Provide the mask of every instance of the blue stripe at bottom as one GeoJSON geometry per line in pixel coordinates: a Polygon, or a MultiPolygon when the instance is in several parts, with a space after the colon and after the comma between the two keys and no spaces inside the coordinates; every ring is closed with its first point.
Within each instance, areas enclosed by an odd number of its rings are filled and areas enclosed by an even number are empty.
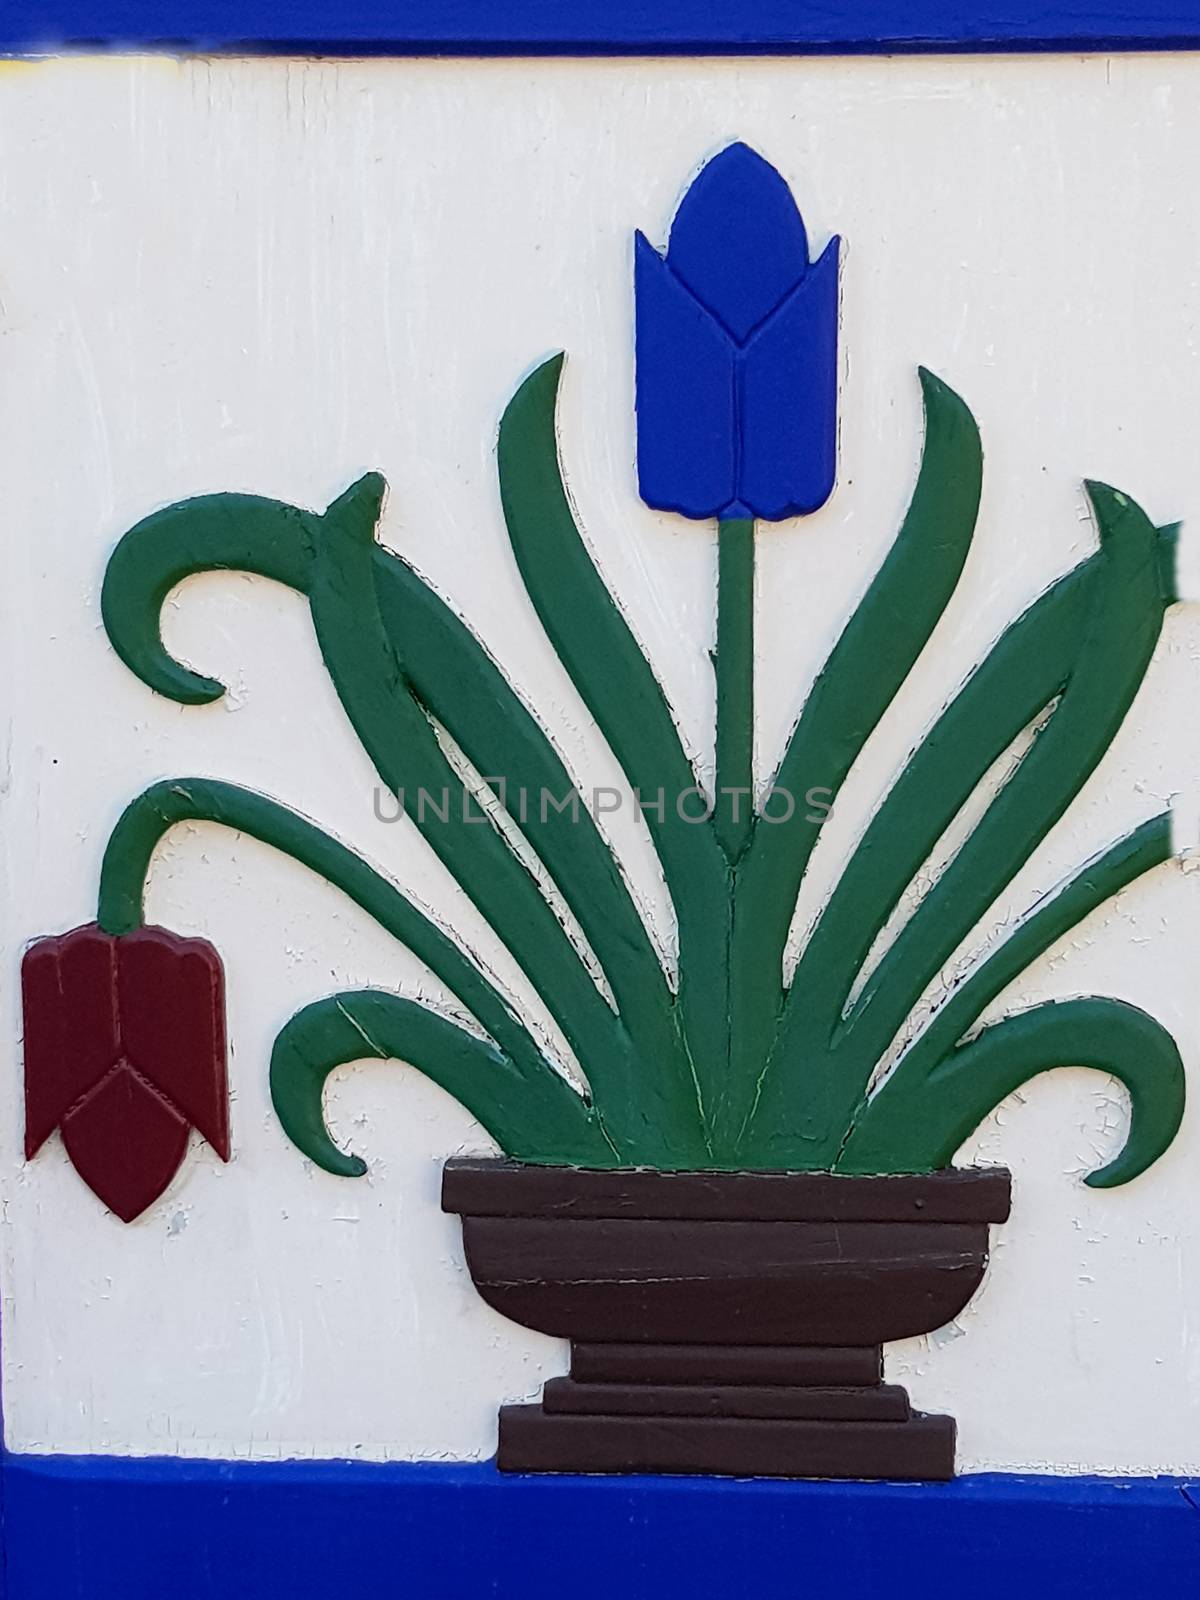
{"type": "Polygon", "coordinates": [[[8,1455],[3,1463],[7,1595],[13,1600],[223,1600],[253,1592],[295,1600],[351,1594],[445,1600],[747,1600],[962,1600],[1030,1600],[1043,1595],[1060,1600],[1142,1600],[1197,1592],[1200,1575],[1200,1489],[1178,1480],[976,1475],[945,1485],[501,1476],[491,1464],[446,1466],[339,1463],[238,1464],[86,1457],[8,1455]]]}

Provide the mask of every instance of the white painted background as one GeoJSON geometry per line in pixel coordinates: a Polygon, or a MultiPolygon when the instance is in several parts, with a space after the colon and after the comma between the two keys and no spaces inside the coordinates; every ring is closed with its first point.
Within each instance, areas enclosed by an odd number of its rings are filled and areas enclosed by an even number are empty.
{"type": "MultiPolygon", "coordinates": [[[[133,1227],[119,1225],[76,1177],[57,1142],[23,1165],[17,973],[25,942],[93,918],[99,856],[121,805],[151,779],[194,771],[257,786],[320,820],[433,906],[524,991],[414,832],[373,821],[372,776],[325,678],[301,598],[247,577],[195,579],[170,605],[171,646],[233,687],[224,705],[186,710],[154,697],[117,662],[99,625],[99,581],[115,539],[150,509],[192,493],[239,488],[321,508],[364,468],[382,468],[393,485],[383,530],[471,620],[551,727],[582,784],[614,782],[615,770],[533,622],[502,532],[491,454],[500,410],[525,370],[552,348],[569,350],[561,429],[571,488],[602,566],[663,675],[690,745],[710,762],[713,532],[640,506],[633,481],[630,239],[639,225],[661,244],[678,195],[701,160],[735,136],[757,145],[792,182],[814,240],[844,235],[841,484],[825,511],[760,536],[760,768],[768,770],[819,660],[883,553],[909,494],[919,451],[918,361],[965,395],[984,430],[987,481],[977,544],[955,603],[821,840],[815,890],[838,868],[884,782],[988,639],[1094,543],[1079,481],[1094,474],[1127,489],[1161,522],[1200,510],[1200,59],[1170,58],[738,62],[256,63],[114,59],[0,67],[0,431],[4,714],[0,1148],[5,1429],[14,1449],[241,1456],[482,1457],[493,1450],[495,1409],[564,1369],[565,1346],[522,1331],[485,1308],[469,1286],[455,1220],[437,1209],[442,1159],[488,1145],[464,1111],[405,1067],[374,1064],[341,1073],[330,1096],[335,1131],[371,1162],[357,1185],[316,1171],[284,1138],[269,1105],[265,1068],[274,1032],[302,1004],[346,985],[437,986],[335,892],[262,847],[207,826],[177,830],[156,863],[151,916],[216,941],[228,967],[235,1160],[226,1168],[198,1143],[166,1197],[133,1227]]],[[[1200,1113],[1153,1172],[1120,1192],[1085,1191],[1078,1176],[1111,1155],[1126,1128],[1121,1094],[1105,1078],[1063,1071],[1009,1101],[961,1155],[1011,1164],[1016,1198],[983,1289],[956,1327],[891,1350],[888,1365],[921,1405],[958,1415],[963,1468],[1200,1470],[1200,1113]]],[[[1185,841],[1200,834],[1200,611],[1178,608],[1112,756],[999,910],[1009,918],[1127,828],[1174,801],[1185,841]]],[[[1200,878],[1173,864],[1134,888],[1038,967],[1005,1003],[1099,990],[1146,1006],[1180,1039],[1200,1106],[1200,878]]],[[[664,939],[670,922],[642,834],[623,817],[611,826],[664,939]]]]}

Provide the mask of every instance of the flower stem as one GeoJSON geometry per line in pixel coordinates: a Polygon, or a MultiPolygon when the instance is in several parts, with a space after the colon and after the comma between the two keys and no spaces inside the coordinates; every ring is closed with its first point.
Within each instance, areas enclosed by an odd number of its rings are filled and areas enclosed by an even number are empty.
{"type": "Polygon", "coordinates": [[[718,537],[718,610],[715,661],[716,683],[716,798],[715,817],[717,836],[728,859],[737,860],[750,834],[753,811],[753,693],[754,521],[740,518],[720,521],[718,537]]]}

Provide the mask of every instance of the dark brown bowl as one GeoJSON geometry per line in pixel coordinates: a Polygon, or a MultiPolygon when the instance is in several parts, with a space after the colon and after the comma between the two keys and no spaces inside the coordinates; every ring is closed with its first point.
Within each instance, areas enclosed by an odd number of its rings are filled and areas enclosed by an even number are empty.
{"type": "Polygon", "coordinates": [[[988,1259],[989,1223],[1004,1221],[1010,1209],[1010,1177],[1003,1169],[951,1170],[924,1176],[846,1177],[821,1174],[597,1172],[483,1161],[451,1161],[445,1169],[442,1208],[462,1214],[467,1263],[479,1292],[490,1305],[522,1326],[580,1341],[765,1345],[873,1345],[933,1330],[958,1315],[980,1284],[988,1259]]]}
{"type": "Polygon", "coordinates": [[[462,1159],[445,1166],[442,1208],[461,1214],[468,1267],[483,1299],[514,1322],[573,1341],[573,1379],[559,1381],[543,1407],[509,1407],[502,1411],[500,1465],[520,1470],[750,1471],[809,1475],[946,1477],[953,1470],[953,1419],[913,1416],[902,1391],[879,1387],[882,1343],[934,1330],[959,1314],[979,1286],[988,1261],[989,1224],[1008,1218],[1011,1179],[1004,1169],[950,1170],[919,1176],[844,1177],[825,1174],[604,1172],[462,1159]]]}

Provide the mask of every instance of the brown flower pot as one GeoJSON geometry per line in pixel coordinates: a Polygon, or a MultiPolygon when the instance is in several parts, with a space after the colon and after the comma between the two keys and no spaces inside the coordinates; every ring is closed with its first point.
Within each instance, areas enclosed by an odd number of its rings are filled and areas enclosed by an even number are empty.
{"type": "Polygon", "coordinates": [[[717,1473],[745,1476],[948,1479],[954,1470],[954,1419],[912,1412],[904,1389],[881,1383],[881,1344],[934,1330],[962,1311],[981,1281],[988,1260],[989,1224],[1008,1218],[1011,1180],[1005,1169],[953,1169],[922,1176],[854,1177],[807,1173],[718,1173],[600,1172],[490,1160],[453,1160],[444,1171],[442,1209],[461,1214],[468,1267],[483,1299],[514,1322],[572,1342],[571,1376],[546,1383],[541,1404],[501,1407],[497,1465],[507,1471],[717,1473]]]}

